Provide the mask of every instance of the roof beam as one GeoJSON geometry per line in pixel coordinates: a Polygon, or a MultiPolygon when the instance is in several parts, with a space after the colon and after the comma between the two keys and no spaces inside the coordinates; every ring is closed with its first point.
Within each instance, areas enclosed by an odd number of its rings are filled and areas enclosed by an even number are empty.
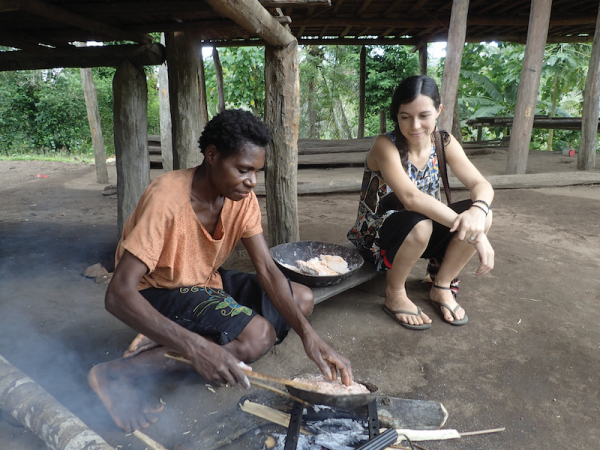
{"type": "MultiPolygon", "coordinates": [[[[433,18],[399,18],[395,19],[383,18],[347,18],[325,17],[317,17],[310,19],[299,19],[294,21],[294,25],[299,26],[341,26],[364,27],[384,27],[388,28],[393,27],[397,28],[400,27],[423,28],[445,26],[449,26],[449,17],[433,18]]],[[[529,17],[525,16],[520,16],[516,17],[510,16],[501,17],[493,16],[470,16],[467,22],[467,26],[528,26],[529,21],[529,17]]],[[[550,26],[573,25],[595,25],[595,18],[587,15],[579,16],[567,16],[550,18],[550,26]]]]}
{"type": "Polygon", "coordinates": [[[0,52],[0,71],[27,70],[48,69],[58,67],[98,67],[117,66],[123,61],[127,59],[134,65],[161,65],[165,60],[165,48],[160,44],[148,44],[146,45],[132,45],[85,47],[74,47],[70,49],[47,49],[46,51],[33,53],[22,51],[0,52]]]}
{"type": "Polygon", "coordinates": [[[5,9],[17,7],[16,10],[28,12],[60,23],[64,23],[84,29],[93,31],[112,40],[124,40],[142,43],[150,43],[154,40],[149,36],[132,33],[117,28],[82,16],[38,0],[0,0],[0,12],[14,9],[5,9]]]}
{"type": "Polygon", "coordinates": [[[265,40],[269,44],[278,47],[285,47],[295,41],[295,37],[280,24],[277,21],[257,0],[207,0],[213,9],[220,14],[233,20],[243,28],[265,40]]]}

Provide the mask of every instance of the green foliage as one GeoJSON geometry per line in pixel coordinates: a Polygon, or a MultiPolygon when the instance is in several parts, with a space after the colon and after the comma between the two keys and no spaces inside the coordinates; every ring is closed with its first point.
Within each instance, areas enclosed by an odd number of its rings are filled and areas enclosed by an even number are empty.
{"type": "MultiPolygon", "coordinates": [[[[265,95],[264,84],[264,49],[260,47],[229,47],[219,49],[219,58],[222,65],[224,84],[225,105],[227,109],[236,108],[243,108],[251,111],[259,117],[264,117],[264,99],[265,95]]],[[[218,96],[216,74],[212,57],[204,59],[208,109],[210,117],[216,115],[218,108],[218,96]]]]}

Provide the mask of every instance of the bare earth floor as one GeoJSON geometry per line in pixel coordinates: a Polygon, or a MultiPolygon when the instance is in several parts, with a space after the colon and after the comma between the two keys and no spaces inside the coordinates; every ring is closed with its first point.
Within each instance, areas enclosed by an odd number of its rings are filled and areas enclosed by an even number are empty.
{"type": "MultiPolygon", "coordinates": [[[[402,328],[380,310],[384,299],[372,292],[381,291],[383,279],[369,291],[354,289],[318,305],[309,320],[320,335],[353,363],[354,376],[379,386],[380,392],[398,397],[441,401],[450,414],[446,427],[464,431],[506,427],[503,433],[421,444],[428,449],[597,449],[600,438],[600,394],[598,389],[600,366],[600,276],[600,186],[498,190],[494,204],[494,224],[489,237],[496,251],[496,269],[482,280],[475,277],[476,257],[464,269],[459,300],[471,319],[463,328],[445,324],[428,302],[427,285],[421,283],[425,263],[418,263],[407,286],[414,301],[435,320],[429,331],[417,332],[402,328]]],[[[82,276],[86,267],[99,262],[112,271],[117,237],[115,196],[102,196],[104,187],[96,184],[93,166],[35,162],[0,162],[0,354],[31,377],[114,447],[141,450],[147,447],[117,428],[86,383],[86,373],[95,364],[119,357],[136,333],[104,311],[103,298],[106,287],[82,276]]],[[[216,388],[213,394],[198,375],[148,380],[146,394],[167,404],[159,422],[144,431],[167,447],[188,448],[219,412],[231,410],[246,392],[239,388],[216,388]]],[[[302,239],[342,243],[355,217],[358,194],[330,194],[299,197],[299,214],[302,239]]],[[[293,333],[253,367],[262,373],[288,377],[303,372],[316,372],[316,366],[306,358],[299,338],[293,333]]],[[[32,432],[0,419],[0,448],[7,450],[38,450],[46,447],[32,432]]],[[[528,169],[530,173],[575,171],[575,159],[552,153],[531,152],[528,169]]],[[[471,157],[486,176],[504,173],[506,152],[471,157]]],[[[229,449],[261,449],[265,434],[249,433],[225,448],[229,449]]],[[[239,249],[228,263],[229,268],[252,270],[244,251],[239,249]]],[[[349,168],[348,172],[360,177],[361,168],[349,168]]],[[[222,428],[235,427],[235,423],[221,423],[222,428]]]]}

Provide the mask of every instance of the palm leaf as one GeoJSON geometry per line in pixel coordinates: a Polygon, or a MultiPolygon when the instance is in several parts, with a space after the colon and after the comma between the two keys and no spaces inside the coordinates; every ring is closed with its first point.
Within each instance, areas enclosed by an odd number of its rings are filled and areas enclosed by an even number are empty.
{"type": "Polygon", "coordinates": [[[491,81],[488,77],[469,71],[465,70],[461,70],[461,75],[466,78],[472,81],[481,87],[482,87],[489,97],[498,102],[504,102],[504,96],[498,86],[491,81]]]}

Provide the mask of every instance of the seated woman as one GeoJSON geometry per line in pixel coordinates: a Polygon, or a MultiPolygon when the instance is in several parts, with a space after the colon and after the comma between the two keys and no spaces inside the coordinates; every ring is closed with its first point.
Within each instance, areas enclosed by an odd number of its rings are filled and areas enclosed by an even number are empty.
{"type": "Polygon", "coordinates": [[[431,319],[409,299],[405,286],[407,277],[419,258],[441,261],[436,273],[429,266],[428,271],[433,281],[429,296],[433,306],[441,312],[445,320],[453,325],[465,325],[469,319],[456,300],[459,273],[474,254],[478,253],[480,265],[476,273],[480,276],[489,272],[494,266],[494,252],[486,235],[492,223],[491,205],[494,194],[492,187],[468,159],[459,143],[449,133],[436,130],[436,120],[442,109],[438,87],[431,78],[424,76],[413,76],[402,81],[395,91],[391,103],[391,115],[395,124],[395,131],[377,137],[367,156],[357,219],[347,236],[363,254],[373,259],[379,270],[387,270],[384,311],[406,328],[420,330],[431,328],[431,319]],[[446,205],[441,201],[438,152],[444,150],[447,162],[453,172],[469,191],[470,199],[446,205]],[[441,149],[435,149],[436,134],[441,145],[441,149]]]}
{"type": "Polygon", "coordinates": [[[268,127],[252,114],[241,110],[228,110],[220,113],[207,124],[200,138],[200,147],[205,159],[200,166],[166,173],[154,180],[146,190],[125,225],[117,250],[117,265],[106,295],[106,307],[109,312],[140,333],[122,358],[94,366],[88,376],[89,384],[98,395],[117,425],[128,432],[148,426],[156,421],[163,406],[142,397],[140,379],[145,376],[169,372],[194,369],[208,381],[224,384],[249,386],[247,378],[239,362],[253,362],[265,355],[274,344],[281,342],[291,327],[300,336],[307,355],[328,379],[335,379],[339,369],[342,383],[352,384],[351,366],[347,359],[339,355],[317,335],[306,319],[314,307],[311,289],[288,281],[274,264],[262,233],[260,208],[253,189],[257,184],[257,172],[263,168],[266,150],[271,139],[268,127]],[[246,248],[256,270],[256,275],[224,270],[220,268],[240,240],[246,248]],[[186,355],[193,366],[164,357],[167,349],[186,355]]]}

